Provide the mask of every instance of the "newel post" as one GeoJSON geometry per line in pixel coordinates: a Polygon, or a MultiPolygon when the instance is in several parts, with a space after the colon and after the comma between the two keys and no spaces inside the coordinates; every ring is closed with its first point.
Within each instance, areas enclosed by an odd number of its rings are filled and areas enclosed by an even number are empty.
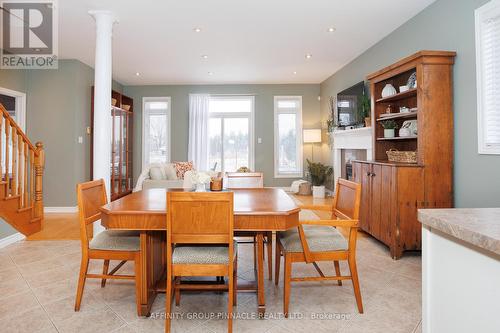
{"type": "Polygon", "coordinates": [[[37,142],[35,146],[36,146],[36,150],[34,162],[35,185],[34,194],[34,212],[35,218],[43,218],[43,209],[44,211],[43,202],[43,175],[45,160],[43,144],[42,142],[37,142]]]}

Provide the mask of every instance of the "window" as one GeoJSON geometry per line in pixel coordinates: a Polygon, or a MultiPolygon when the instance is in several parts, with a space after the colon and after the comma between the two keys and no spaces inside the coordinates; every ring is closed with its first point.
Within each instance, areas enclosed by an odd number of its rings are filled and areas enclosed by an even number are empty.
{"type": "Polygon", "coordinates": [[[209,102],[209,112],[210,116],[209,123],[209,166],[217,171],[232,172],[243,166],[248,167],[253,170],[254,165],[253,130],[254,100],[254,96],[211,96],[209,102]]]}
{"type": "Polygon", "coordinates": [[[498,97],[500,96],[500,0],[494,0],[475,10],[476,47],[476,54],[478,121],[478,150],[480,154],[500,154],[500,101],[498,97]]]}
{"type": "Polygon", "coordinates": [[[274,138],[275,146],[274,150],[275,160],[275,178],[294,178],[303,176],[302,145],[302,96],[275,96],[274,101],[274,138]]]}
{"type": "Polygon", "coordinates": [[[143,122],[142,126],[143,140],[142,139],[143,147],[143,168],[151,163],[166,162],[170,162],[170,119],[171,101],[170,97],[143,97],[143,122]]]}

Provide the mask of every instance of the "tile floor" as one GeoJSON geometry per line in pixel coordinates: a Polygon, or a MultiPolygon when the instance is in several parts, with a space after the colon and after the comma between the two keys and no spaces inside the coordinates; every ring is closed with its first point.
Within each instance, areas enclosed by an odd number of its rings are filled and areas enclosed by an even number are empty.
{"type": "MultiPolygon", "coordinates": [[[[80,313],[73,311],[80,257],[80,245],[78,241],[65,240],[61,241],[22,241],[0,250],[0,332],[164,332],[164,323],[161,314],[164,309],[165,296],[160,294],[154,305],[152,318],[137,318],[135,310],[133,281],[109,281],[105,288],[100,288],[100,282],[93,279],[87,280],[80,313]]],[[[342,287],[333,282],[325,283],[292,283],[290,310],[296,317],[287,319],[279,318],[282,311],[282,281],[277,288],[271,281],[266,281],[266,298],[268,318],[261,320],[253,318],[256,314],[256,298],[254,294],[243,293],[238,295],[238,305],[235,309],[239,318],[234,321],[234,332],[316,332],[401,332],[412,333],[421,331],[421,256],[410,254],[395,262],[391,259],[386,248],[370,237],[361,235],[358,242],[358,266],[365,312],[361,315],[357,313],[351,282],[346,281],[342,287]]],[[[198,294],[183,294],[180,307],[173,307],[174,311],[185,318],[172,321],[173,332],[226,332],[226,320],[208,317],[205,313],[223,313],[226,309],[227,294],[202,293],[198,294]]],[[[244,279],[253,279],[252,245],[246,244],[239,247],[239,278],[244,279]]],[[[311,265],[294,264],[293,271],[295,275],[316,274],[311,265]]],[[[333,273],[333,264],[320,263],[324,272],[333,273]]],[[[91,271],[101,271],[102,262],[93,261],[91,271]]],[[[122,270],[131,271],[132,267],[126,265],[122,270]]],[[[348,273],[347,266],[342,265],[342,271],[348,273]]]]}

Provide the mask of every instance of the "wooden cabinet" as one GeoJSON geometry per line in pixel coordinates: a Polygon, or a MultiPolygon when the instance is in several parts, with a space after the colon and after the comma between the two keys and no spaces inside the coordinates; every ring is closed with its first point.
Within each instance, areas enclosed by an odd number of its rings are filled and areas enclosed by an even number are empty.
{"type": "MultiPolygon", "coordinates": [[[[110,111],[112,119],[112,123],[111,160],[110,170],[111,174],[110,184],[106,185],[107,190],[110,191],[111,200],[115,200],[126,195],[131,193],[133,188],[132,159],[133,156],[132,151],[133,143],[132,139],[133,103],[133,99],[126,96],[115,91],[112,91],[112,100],[110,104],[110,111]]],[[[93,178],[93,134],[91,137],[91,178],[93,178]]],[[[92,96],[91,123],[93,128],[93,115],[94,111],[93,106],[94,93],[92,88],[92,96]]]]}
{"type": "Polygon", "coordinates": [[[449,208],[453,206],[453,143],[452,72],[455,53],[444,51],[420,51],[396,63],[368,76],[371,98],[371,114],[373,133],[373,161],[353,161],[353,178],[362,184],[362,202],[360,216],[360,228],[390,247],[392,257],[398,259],[405,250],[421,250],[421,227],[417,220],[417,209],[422,207],[427,208],[449,208]],[[396,136],[392,138],[385,138],[382,123],[388,119],[394,120],[400,129],[405,121],[411,120],[417,124],[417,132],[403,137],[396,129],[396,136]],[[416,152],[417,163],[388,162],[387,152],[391,149],[416,152]],[[399,91],[399,87],[406,84],[411,75],[416,77],[417,86],[391,96],[382,97],[381,92],[389,83],[399,91]],[[402,107],[417,110],[411,113],[399,113],[402,107]]]}
{"type": "Polygon", "coordinates": [[[417,208],[422,206],[424,199],[424,194],[422,185],[423,177],[423,168],[419,166],[402,166],[377,162],[355,161],[353,165],[353,176],[355,181],[362,184],[362,191],[360,217],[360,228],[370,234],[385,244],[389,246],[392,258],[400,258],[404,250],[419,250],[421,238],[420,225],[417,220],[417,208]]]}

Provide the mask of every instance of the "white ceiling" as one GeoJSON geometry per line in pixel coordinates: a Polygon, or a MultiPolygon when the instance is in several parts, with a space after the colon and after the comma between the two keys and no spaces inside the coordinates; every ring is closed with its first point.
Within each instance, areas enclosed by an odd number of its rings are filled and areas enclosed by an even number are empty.
{"type": "Polygon", "coordinates": [[[95,44],[95,24],[87,12],[92,9],[109,9],[117,16],[119,23],[115,25],[113,35],[113,78],[126,85],[176,84],[259,83],[318,83],[322,81],[433,2],[434,0],[278,0],[140,0],[59,0],[59,56],[65,59],[78,59],[93,67],[95,44]],[[328,32],[328,27],[335,27],[335,33],[328,32]],[[194,32],[196,26],[203,30],[198,33],[194,32]],[[304,56],[309,53],[313,55],[309,60],[304,56]],[[207,59],[201,58],[204,54],[208,55],[207,59]]]}

